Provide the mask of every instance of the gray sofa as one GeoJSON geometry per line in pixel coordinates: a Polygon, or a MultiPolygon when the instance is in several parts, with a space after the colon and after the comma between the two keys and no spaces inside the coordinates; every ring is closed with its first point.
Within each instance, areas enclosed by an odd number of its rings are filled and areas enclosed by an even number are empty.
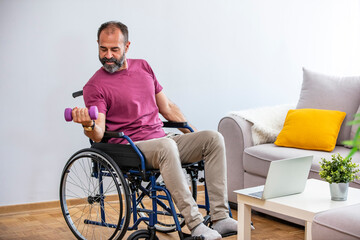
{"type": "Polygon", "coordinates": [[[360,224],[359,222],[360,204],[356,204],[356,205],[339,208],[327,211],[317,214],[314,218],[312,226],[312,236],[313,240],[350,240],[360,239],[360,224]]]}
{"type": "MultiPolygon", "coordinates": [[[[276,137],[271,137],[274,131],[268,136],[259,141],[256,131],[260,128],[262,119],[267,120],[260,115],[260,121],[250,117],[246,119],[247,114],[244,114],[245,117],[231,113],[220,120],[218,127],[218,131],[224,136],[226,149],[229,203],[236,204],[236,195],[233,191],[239,189],[261,185],[265,183],[268,169],[271,162],[288,158],[310,155],[314,156],[309,178],[321,179],[319,176],[320,164],[321,158],[331,159],[331,154],[338,153],[345,157],[351,150],[341,144],[342,141],[350,139],[354,136],[357,126],[347,126],[346,122],[353,120],[353,115],[360,111],[360,77],[338,77],[328,76],[316,73],[303,69],[304,77],[299,101],[296,106],[297,109],[304,108],[310,108],[334,110],[342,111],[347,113],[346,117],[341,127],[338,137],[335,149],[331,152],[319,151],[285,147],[280,147],[274,144],[276,137]]],[[[303,225],[302,221],[270,212],[265,213],[303,225]]],[[[360,163],[360,152],[357,152],[353,157],[354,162],[360,163]]],[[[350,187],[360,188],[360,180],[350,183],[350,187]]],[[[275,115],[279,108],[272,109],[269,107],[266,111],[273,113],[268,115],[275,115]]],[[[360,214],[357,214],[357,227],[360,228],[360,214]]],[[[315,229],[320,229],[322,225],[314,221],[315,229]]],[[[335,210],[334,213],[330,212],[327,214],[339,214],[335,210]]],[[[317,218],[321,221],[322,215],[317,218]]],[[[285,114],[282,121],[286,118],[285,114]]]]}

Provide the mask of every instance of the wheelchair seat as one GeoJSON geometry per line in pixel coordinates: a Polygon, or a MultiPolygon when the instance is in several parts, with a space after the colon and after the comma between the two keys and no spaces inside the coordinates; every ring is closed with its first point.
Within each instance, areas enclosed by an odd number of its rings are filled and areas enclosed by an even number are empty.
{"type": "MultiPolygon", "coordinates": [[[[91,147],[102,151],[109,155],[122,170],[137,169],[141,170],[141,161],[138,155],[135,151],[131,145],[123,144],[101,143],[92,143],[91,147]]],[[[150,167],[146,165],[146,169],[151,169],[150,167]]]]}
{"type": "MultiPolygon", "coordinates": [[[[136,152],[132,146],[127,144],[123,144],[101,143],[103,142],[97,143],[93,142],[91,147],[102,151],[111,157],[120,168],[121,170],[126,171],[132,169],[136,169],[141,170],[141,160],[136,152]]],[[[199,162],[182,164],[182,168],[187,168],[201,164],[197,170],[203,170],[203,164],[199,162]]],[[[145,162],[146,169],[151,171],[158,170],[151,167],[145,162]]],[[[143,154],[140,149],[138,150],[143,154]]]]}

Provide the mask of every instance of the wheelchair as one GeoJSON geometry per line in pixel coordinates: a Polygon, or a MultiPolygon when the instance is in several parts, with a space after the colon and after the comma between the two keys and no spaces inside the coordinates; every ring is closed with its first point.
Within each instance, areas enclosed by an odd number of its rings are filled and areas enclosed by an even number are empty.
{"type": "MultiPolygon", "coordinates": [[[[168,233],[177,231],[180,239],[204,239],[200,237],[192,237],[181,230],[185,223],[183,216],[177,211],[170,194],[162,180],[158,169],[152,169],[145,165],[145,157],[128,136],[121,132],[105,132],[102,142],[96,144],[90,140],[91,147],[80,150],[71,156],[64,168],[61,176],[60,191],[60,202],[63,215],[68,226],[77,239],[122,239],[127,231],[135,230],[128,238],[129,240],[146,239],[157,240],[156,232],[168,233]],[[125,138],[129,144],[111,144],[106,141],[111,138],[125,138]],[[147,229],[139,229],[139,224],[143,222],[147,225],[147,229]]],[[[199,172],[204,170],[204,162],[200,162],[183,165],[184,172],[188,177],[193,197],[197,201],[197,181],[204,182],[205,194],[205,203],[197,205],[201,209],[205,209],[206,213],[204,220],[205,225],[211,225],[209,213],[210,209],[206,185],[203,177],[199,177],[199,172]]],[[[164,122],[164,128],[186,128],[193,131],[187,123],[164,122]]],[[[82,95],[82,90],[72,94],[74,98],[82,95]]]]}

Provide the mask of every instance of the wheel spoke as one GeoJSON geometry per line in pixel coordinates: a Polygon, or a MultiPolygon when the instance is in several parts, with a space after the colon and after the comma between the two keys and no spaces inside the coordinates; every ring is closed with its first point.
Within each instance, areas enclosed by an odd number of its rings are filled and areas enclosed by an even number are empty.
{"type": "MultiPolygon", "coordinates": [[[[71,169],[71,172],[75,174],[71,174],[73,175],[77,178],[80,183],[80,184],[84,190],[84,194],[87,195],[89,194],[89,192],[85,192],[88,190],[85,183],[83,183],[83,180],[81,178],[79,173],[78,172],[77,168],[76,163],[74,163],[71,169]]],[[[72,178],[70,174],[69,173],[69,177],[75,182],[76,182],[76,180],[72,178]]]]}

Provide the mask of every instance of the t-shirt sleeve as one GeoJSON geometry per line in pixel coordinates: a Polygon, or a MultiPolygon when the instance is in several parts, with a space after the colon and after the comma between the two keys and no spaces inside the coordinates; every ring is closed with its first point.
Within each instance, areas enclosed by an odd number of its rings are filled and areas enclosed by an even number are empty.
{"type": "Polygon", "coordinates": [[[96,86],[90,84],[86,84],[83,89],[83,95],[85,104],[87,108],[90,108],[92,106],[97,106],[99,112],[100,112],[106,115],[107,111],[107,106],[104,95],[102,93],[96,86]]]}
{"type": "Polygon", "coordinates": [[[156,94],[162,91],[163,88],[157,80],[154,74],[154,79],[155,93],[156,94]]]}
{"type": "Polygon", "coordinates": [[[152,69],[149,64],[145,61],[146,68],[147,70],[151,75],[153,77],[155,90],[155,94],[156,94],[162,91],[163,88],[158,81],[152,69]]]}

